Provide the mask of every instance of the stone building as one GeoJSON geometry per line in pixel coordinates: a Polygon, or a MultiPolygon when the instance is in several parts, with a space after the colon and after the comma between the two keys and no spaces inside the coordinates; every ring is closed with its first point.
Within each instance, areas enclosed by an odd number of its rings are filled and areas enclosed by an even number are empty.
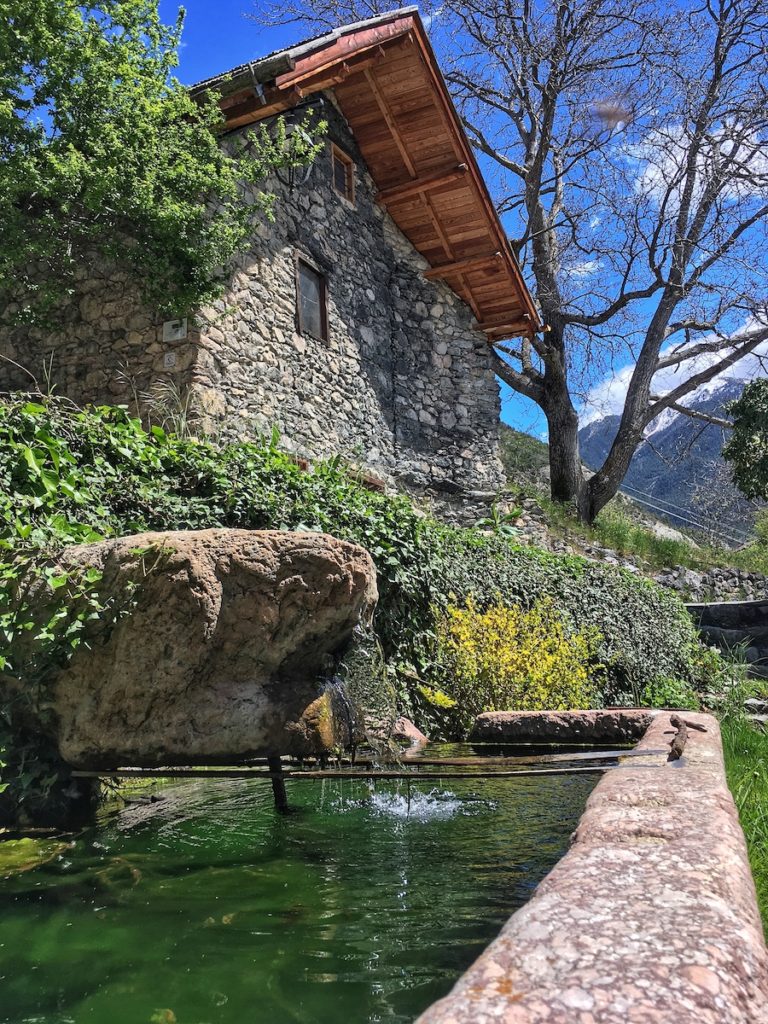
{"type": "Polygon", "coordinates": [[[156,410],[169,400],[200,419],[204,428],[224,436],[280,433],[282,445],[309,459],[339,454],[388,481],[428,494],[495,490],[502,481],[498,452],[499,399],[488,341],[526,333],[538,327],[537,315],[493,207],[414,7],[341,29],[200,83],[195,90],[218,90],[229,133],[239,136],[252,124],[283,115],[289,122],[303,119],[308,107],[329,124],[323,151],[310,168],[274,176],[264,187],[278,196],[273,223],[262,219],[235,263],[226,296],[193,317],[163,322],[143,305],[120,268],[105,266],[99,276],[83,276],[56,332],[38,333],[27,327],[0,330],[0,390],[29,387],[30,375],[79,402],[137,403],[156,410]]]}

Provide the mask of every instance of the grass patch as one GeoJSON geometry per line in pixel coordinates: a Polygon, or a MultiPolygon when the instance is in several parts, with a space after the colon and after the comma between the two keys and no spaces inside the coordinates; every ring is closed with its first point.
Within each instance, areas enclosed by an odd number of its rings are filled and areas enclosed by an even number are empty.
{"type": "Polygon", "coordinates": [[[745,701],[753,696],[764,700],[768,695],[768,683],[747,678],[747,664],[738,655],[727,661],[729,679],[725,676],[713,680],[716,689],[710,695],[710,702],[720,721],[723,752],[728,785],[734,798],[745,837],[764,930],[768,937],[768,736],[747,717],[745,701]]]}
{"type": "Polygon", "coordinates": [[[548,527],[557,535],[576,546],[590,545],[608,548],[629,559],[643,563],[652,570],[681,566],[703,572],[714,567],[733,568],[768,576],[768,540],[762,535],[741,549],[733,549],[709,543],[698,537],[690,542],[658,536],[640,518],[640,514],[625,497],[619,495],[603,511],[591,527],[581,523],[567,506],[554,502],[545,494],[536,488],[524,487],[517,492],[513,486],[513,493],[534,498],[544,511],[548,527]]]}
{"type": "Polygon", "coordinates": [[[742,714],[727,714],[721,722],[722,739],[728,783],[737,806],[742,827],[747,841],[750,863],[755,883],[764,929],[768,936],[768,735],[758,729],[742,714]]]}

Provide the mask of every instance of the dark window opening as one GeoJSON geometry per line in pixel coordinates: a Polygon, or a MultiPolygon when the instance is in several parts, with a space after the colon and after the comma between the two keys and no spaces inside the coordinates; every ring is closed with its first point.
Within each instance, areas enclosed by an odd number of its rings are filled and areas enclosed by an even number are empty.
{"type": "Polygon", "coordinates": [[[354,203],[354,164],[351,158],[334,144],[332,150],[333,184],[336,191],[351,203],[354,203]]]}
{"type": "Polygon", "coordinates": [[[307,334],[324,341],[328,340],[328,325],[326,299],[326,282],[324,276],[314,267],[304,259],[297,257],[296,262],[297,316],[297,328],[300,333],[307,334]]]}

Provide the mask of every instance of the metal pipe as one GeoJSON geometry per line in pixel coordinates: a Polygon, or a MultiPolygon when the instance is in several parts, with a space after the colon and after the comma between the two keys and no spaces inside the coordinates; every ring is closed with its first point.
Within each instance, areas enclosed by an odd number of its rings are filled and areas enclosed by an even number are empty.
{"type": "Polygon", "coordinates": [[[216,770],[198,769],[127,769],[95,771],[72,771],[73,777],[88,778],[192,778],[293,779],[355,779],[408,780],[412,781],[501,778],[505,779],[540,776],[600,773],[611,770],[619,765],[596,765],[592,766],[565,768],[524,769],[516,771],[480,770],[473,771],[423,772],[389,770],[367,771],[330,769],[305,771],[263,770],[231,769],[216,770]]]}

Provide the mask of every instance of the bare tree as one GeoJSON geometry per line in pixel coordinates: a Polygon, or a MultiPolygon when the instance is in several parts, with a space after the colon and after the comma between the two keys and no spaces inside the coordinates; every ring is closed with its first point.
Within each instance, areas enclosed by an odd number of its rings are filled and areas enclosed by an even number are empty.
{"type": "MultiPolygon", "coordinates": [[[[765,262],[768,189],[768,10],[762,0],[537,0],[447,0],[438,17],[448,40],[442,62],[471,140],[484,157],[499,208],[514,236],[510,242],[532,279],[547,331],[522,340],[493,342],[497,376],[541,407],[548,421],[552,496],[574,504],[584,521],[591,521],[617,490],[647,426],[666,408],[686,412],[685,398],[768,340],[768,275],[765,262]],[[631,359],[634,363],[618,431],[604,463],[588,481],[583,480],[579,455],[577,404],[591,378],[631,359]],[[659,394],[660,372],[675,368],[674,383],[659,394]]],[[[374,0],[297,0],[293,11],[281,7],[281,18],[338,23],[378,12],[374,0]]]]}

